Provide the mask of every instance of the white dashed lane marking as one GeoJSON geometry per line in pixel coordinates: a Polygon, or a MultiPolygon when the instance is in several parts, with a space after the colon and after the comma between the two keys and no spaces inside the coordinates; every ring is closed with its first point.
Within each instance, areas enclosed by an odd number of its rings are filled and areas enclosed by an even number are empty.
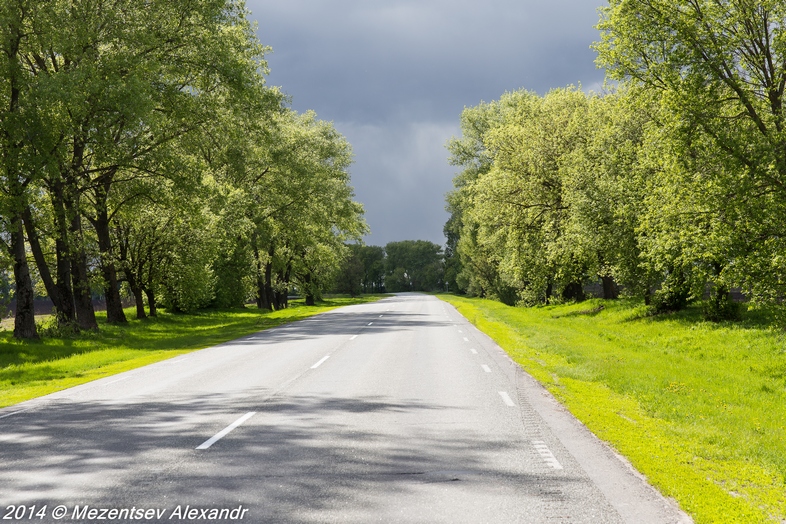
{"type": "Polygon", "coordinates": [[[329,359],[329,355],[328,355],[319,360],[318,362],[311,366],[311,369],[315,369],[317,368],[327,360],[329,359]]]}
{"type": "Polygon", "coordinates": [[[482,369],[487,373],[491,373],[491,370],[489,366],[484,364],[480,366],[482,367],[482,369]]]}
{"type": "Polygon", "coordinates": [[[497,393],[502,397],[502,399],[505,404],[510,407],[514,407],[516,405],[515,404],[507,392],[501,391],[497,393]]]}
{"type": "Polygon", "coordinates": [[[213,444],[222,438],[256,414],[256,412],[250,412],[245,415],[241,417],[211,438],[206,441],[196,448],[198,450],[202,450],[210,448],[213,444]]]}

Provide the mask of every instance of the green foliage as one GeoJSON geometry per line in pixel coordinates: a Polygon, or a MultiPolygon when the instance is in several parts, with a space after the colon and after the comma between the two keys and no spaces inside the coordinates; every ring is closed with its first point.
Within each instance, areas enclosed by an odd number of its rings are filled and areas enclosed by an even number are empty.
{"type": "Polygon", "coordinates": [[[351,244],[347,246],[349,252],[342,262],[335,279],[334,290],[339,293],[343,293],[348,294],[352,297],[360,295],[363,290],[363,284],[365,271],[364,264],[360,252],[365,247],[357,244],[351,244]]]}
{"type": "Polygon", "coordinates": [[[679,269],[673,268],[666,276],[660,287],[655,293],[652,299],[652,305],[656,313],[662,313],[678,311],[684,309],[688,304],[691,298],[691,289],[690,284],[683,271],[679,269]]]}
{"type": "MultiPolygon", "coordinates": [[[[19,260],[18,288],[32,298],[32,279],[27,275],[24,232],[36,263],[33,275],[58,308],[58,322],[89,330],[98,329],[89,291],[96,289],[107,298],[107,322],[126,323],[118,290],[124,281],[137,301],[136,316],[156,315],[156,301],[176,311],[191,311],[206,306],[239,307],[255,294],[261,307],[286,307],[288,291],[295,286],[314,299],[329,286],[345,250],[344,241],[361,237],[367,229],[349,183],[350,146],[331,124],[318,120],[313,112],[299,114],[283,105],[286,101],[278,89],[265,87],[265,48],[257,41],[242,0],[153,0],[149,2],[122,0],[97,7],[90,0],[35,2],[24,0],[0,4],[0,20],[8,32],[0,43],[0,166],[5,170],[0,185],[0,237],[13,241],[2,248],[19,260]]],[[[26,306],[29,322],[23,336],[35,337],[31,301],[26,306]]]]}
{"type": "Polygon", "coordinates": [[[646,192],[647,173],[637,167],[646,116],[634,106],[628,91],[603,96],[589,95],[576,88],[556,89],[541,97],[525,90],[506,94],[497,102],[466,109],[462,116],[462,137],[449,143],[453,164],[464,168],[453,181],[456,188],[448,197],[448,209],[453,214],[445,229],[449,240],[451,268],[457,286],[474,295],[495,297],[509,303],[535,304],[583,297],[582,285],[602,277],[618,280],[634,293],[648,289],[636,230],[642,209],[641,199],[646,192]]]}
{"type": "Polygon", "coordinates": [[[703,322],[699,305],[667,316],[649,316],[640,300],[594,301],[585,304],[514,309],[492,301],[443,296],[478,327],[488,334],[574,413],[587,427],[621,453],[665,495],[673,498],[699,523],[722,522],[775,522],[786,519],[786,440],[772,437],[786,432],[786,415],[784,411],[786,356],[783,333],[772,327],[773,310],[752,310],[740,324],[703,322]]]}
{"type": "Polygon", "coordinates": [[[657,125],[649,129],[647,163],[658,172],[644,223],[649,264],[656,267],[662,259],[678,260],[696,267],[697,277],[717,285],[742,287],[755,301],[772,301],[783,295],[783,269],[779,263],[786,213],[786,193],[783,189],[786,178],[786,136],[782,132],[784,120],[782,80],[786,74],[784,24],[786,9],[782,2],[652,1],[615,0],[602,10],[598,61],[612,77],[632,84],[650,99],[657,100],[656,117],[657,125]]]}
{"type": "Polygon", "coordinates": [[[391,292],[406,291],[429,291],[440,290],[443,285],[443,256],[441,246],[428,241],[419,240],[413,241],[390,242],[385,247],[385,268],[386,273],[385,282],[386,290],[391,292]]]}
{"type": "Polygon", "coordinates": [[[703,312],[703,317],[707,320],[713,322],[738,321],[742,319],[742,314],[744,306],[740,303],[733,300],[729,291],[722,286],[717,286],[712,289],[709,299],[704,303],[703,312]]]}
{"type": "MultiPolygon", "coordinates": [[[[618,283],[628,295],[652,297],[657,311],[677,311],[708,289],[741,289],[756,303],[774,303],[786,294],[786,267],[782,254],[786,228],[786,116],[783,81],[786,76],[786,10],[782,2],[647,1],[615,0],[601,10],[598,62],[620,86],[604,95],[587,94],[576,88],[556,89],[542,96],[526,91],[506,93],[497,101],[465,109],[461,117],[462,137],[450,141],[451,163],[461,168],[448,199],[449,281],[470,294],[501,298],[512,288],[523,304],[547,303],[582,296],[580,285],[602,279],[611,298],[618,283]]],[[[707,311],[707,319],[737,318],[740,310],[722,294],[707,311]]]]}
{"type": "Polygon", "coordinates": [[[362,262],[363,270],[362,286],[365,293],[381,292],[384,288],[385,266],[385,252],[383,247],[379,246],[359,246],[358,256],[362,262]]]}

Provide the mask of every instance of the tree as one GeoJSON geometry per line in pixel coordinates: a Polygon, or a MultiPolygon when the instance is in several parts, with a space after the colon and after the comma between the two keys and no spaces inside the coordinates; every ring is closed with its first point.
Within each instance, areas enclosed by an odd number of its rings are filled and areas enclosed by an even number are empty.
{"type": "Polygon", "coordinates": [[[226,168],[216,180],[237,192],[234,198],[238,204],[224,209],[236,215],[232,220],[239,223],[242,219],[249,227],[237,238],[251,249],[254,271],[253,279],[258,308],[279,309],[287,306],[287,297],[292,287],[299,287],[309,303],[315,301],[332,283],[332,278],[345,254],[345,241],[358,238],[368,229],[362,218],[363,207],[355,202],[348,171],[352,158],[351,147],[330,123],[318,120],[313,112],[301,114],[282,106],[265,120],[248,119],[234,131],[243,130],[229,142],[217,141],[227,146],[218,148],[219,154],[226,158],[226,168]]]}
{"type": "Polygon", "coordinates": [[[24,339],[38,339],[34,318],[33,287],[25,248],[23,215],[30,193],[30,186],[34,184],[39,166],[34,154],[35,145],[40,143],[39,138],[45,129],[40,123],[31,101],[34,97],[35,87],[24,69],[23,60],[33,18],[37,12],[37,5],[33,2],[21,0],[13,2],[5,2],[0,5],[0,25],[3,29],[0,52],[0,157],[2,192],[0,196],[0,213],[3,218],[3,247],[12,259],[17,302],[13,337],[24,339]]]}
{"type": "Polygon", "coordinates": [[[385,252],[383,247],[379,246],[360,246],[358,255],[362,263],[363,272],[362,279],[363,292],[368,293],[380,292],[384,290],[385,260],[385,252]]]}
{"type": "Polygon", "coordinates": [[[41,224],[41,228],[57,236],[58,283],[51,282],[44,260],[32,245],[39,268],[63,320],[70,321],[74,316],[82,329],[98,328],[92,306],[89,244],[95,241],[109,322],[125,322],[119,295],[117,248],[112,239],[112,222],[119,209],[139,199],[135,182],[141,179],[187,179],[191,185],[200,174],[179,163],[183,149],[205,144],[192,136],[206,131],[221,113],[245,97],[262,95],[263,49],[255,39],[242,4],[233,0],[133,2],[126,0],[96,6],[92,0],[46,2],[36,10],[19,59],[25,76],[37,85],[30,103],[44,121],[50,141],[36,141],[49,147],[38,147],[37,154],[53,168],[43,171],[42,188],[51,196],[51,227],[41,224]]]}
{"type": "Polygon", "coordinates": [[[339,293],[346,293],[353,297],[360,295],[363,290],[364,274],[364,266],[361,254],[361,250],[364,246],[357,244],[347,244],[348,252],[342,262],[335,279],[334,290],[339,293]]]}
{"type": "Polygon", "coordinates": [[[464,109],[461,115],[462,137],[452,139],[448,144],[451,164],[463,169],[454,179],[454,190],[447,195],[447,209],[452,215],[445,227],[450,257],[447,262],[456,269],[455,283],[459,289],[473,295],[499,299],[512,305],[516,299],[516,293],[511,287],[503,282],[499,270],[499,262],[480,240],[479,233],[480,225],[471,214],[474,204],[476,181],[490,171],[494,162],[494,153],[484,140],[489,131],[501,123],[504,100],[464,109]]]}
{"type": "Polygon", "coordinates": [[[700,236],[713,255],[701,257],[715,267],[713,280],[721,287],[730,284],[744,285],[756,299],[774,299],[785,292],[783,256],[786,209],[786,134],[784,130],[784,89],[786,85],[785,4],[777,0],[750,1],[666,0],[613,0],[601,12],[602,41],[596,45],[598,61],[614,79],[628,80],[660,97],[668,143],[689,154],[689,164],[670,170],[670,182],[675,184],[695,233],[709,223],[712,234],[700,236]]]}
{"type": "Polygon", "coordinates": [[[601,279],[604,299],[616,298],[619,293],[618,283],[624,286],[628,294],[648,297],[655,280],[655,268],[647,268],[642,250],[643,217],[647,209],[646,200],[651,193],[653,174],[657,168],[645,161],[645,132],[651,121],[648,102],[638,91],[622,88],[602,96],[596,95],[588,97],[587,111],[578,115],[576,124],[590,131],[562,162],[562,169],[566,183],[566,200],[571,208],[566,227],[566,242],[587,254],[588,271],[601,279]]]}
{"type": "Polygon", "coordinates": [[[386,274],[385,283],[387,291],[432,291],[441,289],[443,280],[443,256],[441,246],[428,241],[421,240],[392,242],[385,245],[386,259],[386,274]]]}

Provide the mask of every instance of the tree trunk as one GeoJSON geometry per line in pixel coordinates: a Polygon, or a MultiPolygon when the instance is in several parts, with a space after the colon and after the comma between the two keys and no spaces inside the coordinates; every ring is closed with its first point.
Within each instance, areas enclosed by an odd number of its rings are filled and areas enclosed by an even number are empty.
{"type": "Polygon", "coordinates": [[[132,287],[132,292],[135,298],[136,314],[136,319],[143,319],[147,318],[144,306],[144,302],[143,293],[142,289],[138,287],[132,287]]]}
{"type": "Polygon", "coordinates": [[[288,263],[285,273],[283,274],[282,281],[285,285],[282,291],[277,293],[277,300],[279,305],[279,309],[286,309],[288,306],[288,285],[290,281],[291,275],[291,263],[288,263]]]}
{"type": "Polygon", "coordinates": [[[32,214],[28,206],[24,211],[22,216],[27,237],[38,271],[49,297],[52,301],[55,307],[58,324],[64,324],[74,320],[73,313],[73,304],[65,304],[59,288],[58,288],[53,279],[50,272],[49,267],[40,244],[40,240],[32,218],[32,214]]]}
{"type": "Polygon", "coordinates": [[[54,210],[55,229],[56,233],[55,238],[57,286],[63,308],[62,315],[65,320],[70,323],[76,323],[75,301],[72,284],[70,257],[68,246],[69,227],[64,206],[62,181],[57,180],[50,187],[51,198],[54,210]]]}
{"type": "Polygon", "coordinates": [[[39,339],[35,324],[34,293],[25,251],[22,217],[16,217],[12,223],[12,229],[10,233],[10,246],[14,262],[14,275],[16,287],[16,310],[13,337],[20,339],[39,339]]]}
{"type": "Polygon", "coordinates": [[[76,247],[70,252],[71,272],[74,293],[77,322],[81,329],[90,330],[98,330],[98,326],[93,305],[88,272],[87,258],[82,240],[81,229],[81,219],[76,209],[72,208],[72,219],[70,231],[73,235],[73,239],[78,241],[76,247]]]}
{"type": "Polygon", "coordinates": [[[314,294],[311,290],[311,286],[310,285],[312,280],[311,273],[307,273],[304,277],[304,286],[305,306],[315,306],[315,298],[314,294]]]}
{"type": "Polygon", "coordinates": [[[258,308],[270,310],[272,307],[267,295],[267,288],[268,276],[272,271],[272,264],[268,263],[264,264],[264,268],[255,236],[254,241],[254,249],[253,249],[256,265],[256,303],[258,308]]]}
{"type": "Polygon", "coordinates": [[[93,224],[98,238],[99,250],[101,254],[101,268],[105,283],[104,294],[105,294],[107,310],[107,322],[111,324],[120,323],[127,323],[123,308],[119,290],[116,267],[113,259],[111,237],[109,227],[109,222],[106,209],[97,210],[97,216],[93,224]]]}
{"type": "Polygon", "coordinates": [[[275,295],[273,287],[272,257],[265,265],[264,285],[263,294],[263,308],[265,309],[272,310],[275,306],[275,295]]]}
{"type": "Polygon", "coordinates": [[[126,277],[130,288],[134,296],[136,309],[136,319],[143,319],[147,318],[144,307],[143,291],[136,278],[131,271],[126,271],[126,277]]]}
{"type": "Polygon", "coordinates": [[[602,276],[603,296],[604,299],[617,299],[619,296],[619,290],[612,276],[602,276]]]}
{"type": "Polygon", "coordinates": [[[145,289],[145,291],[148,301],[149,312],[149,316],[153,317],[157,317],[157,308],[156,304],[155,293],[149,289],[145,289]]]}

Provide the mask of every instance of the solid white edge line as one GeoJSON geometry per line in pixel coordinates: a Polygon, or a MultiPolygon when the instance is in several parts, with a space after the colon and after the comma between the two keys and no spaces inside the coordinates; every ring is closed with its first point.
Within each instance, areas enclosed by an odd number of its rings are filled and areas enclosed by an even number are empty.
{"type": "Polygon", "coordinates": [[[216,442],[225,436],[237,427],[245,422],[257,413],[255,412],[249,412],[243,416],[238,419],[230,425],[203,443],[195,449],[200,450],[208,449],[216,442]]]}
{"type": "Polygon", "coordinates": [[[311,369],[315,369],[317,368],[327,360],[328,360],[330,356],[328,355],[319,360],[319,361],[312,366],[311,365],[311,369]]]}
{"type": "Polygon", "coordinates": [[[499,392],[498,392],[502,398],[505,404],[509,406],[509,407],[513,407],[516,405],[515,404],[508,394],[507,392],[501,391],[499,392]]]}

